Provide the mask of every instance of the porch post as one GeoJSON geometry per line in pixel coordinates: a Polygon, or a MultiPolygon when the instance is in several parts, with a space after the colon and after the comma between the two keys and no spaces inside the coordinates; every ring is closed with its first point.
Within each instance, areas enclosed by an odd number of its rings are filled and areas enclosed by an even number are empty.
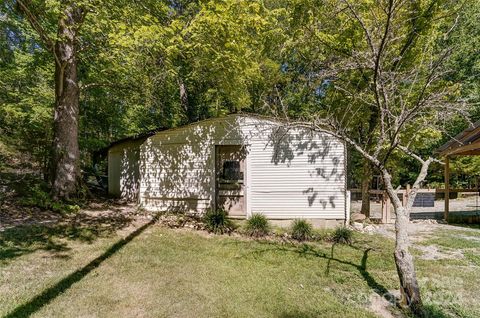
{"type": "Polygon", "coordinates": [[[450,183],[450,160],[449,156],[445,156],[445,171],[444,175],[445,183],[445,193],[444,191],[445,199],[444,219],[448,223],[449,206],[450,183]]]}

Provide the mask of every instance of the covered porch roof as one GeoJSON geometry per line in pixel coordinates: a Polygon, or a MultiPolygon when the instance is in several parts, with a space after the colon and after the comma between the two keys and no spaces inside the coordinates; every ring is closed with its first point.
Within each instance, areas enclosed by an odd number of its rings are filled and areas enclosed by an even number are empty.
{"type": "MultiPolygon", "coordinates": [[[[436,153],[445,158],[445,168],[444,172],[445,190],[445,203],[444,218],[447,222],[450,209],[449,200],[450,202],[450,158],[456,156],[471,156],[480,155],[480,121],[478,121],[470,127],[466,129],[453,138],[438,149],[436,153]]],[[[478,185],[477,190],[478,192],[478,185]]]]}
{"type": "Polygon", "coordinates": [[[437,150],[441,157],[445,157],[449,156],[470,155],[480,155],[480,119],[470,127],[466,129],[453,138],[449,141],[443,145],[437,150]]]}

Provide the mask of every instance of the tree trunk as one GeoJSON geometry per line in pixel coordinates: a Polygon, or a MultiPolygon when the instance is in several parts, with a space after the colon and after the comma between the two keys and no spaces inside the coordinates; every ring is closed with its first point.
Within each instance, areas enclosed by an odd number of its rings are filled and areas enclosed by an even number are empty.
{"type": "Polygon", "coordinates": [[[414,260],[409,251],[409,243],[407,231],[408,221],[408,217],[406,211],[402,208],[395,209],[396,215],[395,230],[396,228],[396,242],[394,254],[397,271],[400,281],[401,300],[400,304],[404,306],[408,306],[412,312],[418,317],[423,317],[423,306],[418,283],[414,266],[414,260]]]}
{"type": "Polygon", "coordinates": [[[56,57],[55,72],[55,104],[53,138],[52,175],[52,194],[55,199],[67,200],[76,193],[78,184],[80,179],[79,160],[78,130],[79,120],[79,88],[77,76],[76,43],[76,37],[78,28],[83,18],[82,10],[73,4],[68,4],[59,20],[58,31],[58,39],[55,44],[55,53],[56,57]]]}
{"type": "Polygon", "coordinates": [[[365,215],[368,219],[370,216],[370,193],[369,193],[372,177],[371,164],[368,160],[364,159],[362,175],[361,191],[362,199],[361,213],[365,215]]]}
{"type": "Polygon", "coordinates": [[[414,260],[409,251],[409,244],[410,246],[408,235],[409,211],[404,208],[393,187],[391,181],[391,177],[389,173],[383,170],[382,173],[387,192],[393,204],[396,215],[395,228],[396,240],[394,256],[396,267],[400,282],[400,289],[401,295],[400,306],[408,306],[414,315],[418,317],[423,317],[424,313],[419,287],[414,266],[414,260]]]}
{"type": "Polygon", "coordinates": [[[179,86],[179,91],[180,103],[182,108],[186,115],[188,123],[194,122],[195,120],[195,116],[194,111],[190,105],[189,101],[188,100],[188,94],[186,86],[181,77],[178,77],[177,81],[179,86]]]}

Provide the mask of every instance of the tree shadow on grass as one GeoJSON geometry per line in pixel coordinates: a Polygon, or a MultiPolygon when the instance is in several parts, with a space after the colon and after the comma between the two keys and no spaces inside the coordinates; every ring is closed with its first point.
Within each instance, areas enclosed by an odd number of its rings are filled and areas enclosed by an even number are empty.
{"type": "Polygon", "coordinates": [[[96,216],[80,213],[73,217],[58,222],[41,224],[35,224],[21,225],[5,229],[0,232],[0,263],[5,263],[17,257],[40,250],[47,251],[58,257],[69,257],[64,253],[69,251],[68,241],[77,241],[90,243],[99,237],[105,237],[129,225],[134,220],[130,217],[121,215],[117,215],[113,217],[110,215],[96,216]]]}
{"type": "Polygon", "coordinates": [[[451,316],[444,313],[442,309],[437,306],[428,304],[430,305],[424,305],[424,318],[446,318],[451,317],[451,316]]]}
{"type": "Polygon", "coordinates": [[[273,242],[263,241],[256,241],[260,244],[267,247],[262,249],[257,249],[250,254],[258,255],[273,251],[277,251],[287,253],[295,253],[304,256],[312,256],[327,260],[327,265],[325,271],[326,276],[330,273],[331,262],[334,262],[350,266],[357,270],[366,282],[369,287],[379,295],[390,301],[394,299],[392,294],[381,284],[375,280],[375,279],[367,270],[367,265],[368,255],[372,248],[368,248],[362,249],[353,245],[350,246],[351,248],[363,251],[363,254],[359,264],[335,257],[334,252],[337,244],[332,244],[329,253],[320,250],[309,244],[303,244],[299,245],[295,244],[281,244],[273,242]]]}
{"type": "Polygon", "coordinates": [[[158,220],[157,216],[149,222],[140,227],[131,233],[125,238],[118,241],[102,254],[83,267],[67,276],[53,286],[47,289],[26,303],[18,307],[4,317],[5,318],[24,317],[28,317],[49,303],[58,296],[66,291],[75,283],[81,280],[93,270],[101,265],[106,260],[112,256],[145,230],[147,228],[158,220]]]}
{"type": "Polygon", "coordinates": [[[303,312],[299,310],[291,310],[293,311],[288,311],[281,313],[276,317],[281,318],[305,318],[318,317],[318,314],[309,313],[307,312],[303,312]]]}
{"type": "MultiPolygon", "coordinates": [[[[312,256],[327,260],[325,275],[329,275],[332,262],[350,266],[357,270],[370,288],[377,294],[388,301],[393,306],[399,305],[398,299],[391,293],[368,272],[367,267],[368,255],[373,249],[370,247],[366,248],[362,248],[351,244],[350,247],[363,252],[363,254],[359,264],[351,261],[341,259],[335,256],[335,252],[336,243],[332,244],[329,253],[315,248],[314,246],[307,244],[295,245],[297,244],[281,244],[273,242],[263,241],[256,241],[267,248],[257,249],[251,253],[258,255],[273,251],[278,251],[286,253],[295,253],[302,256],[312,256]]],[[[443,318],[450,317],[444,313],[443,309],[437,306],[428,304],[424,306],[424,318],[443,318]]],[[[309,313],[296,312],[292,313],[287,312],[278,317],[310,317],[309,313]]],[[[410,317],[408,312],[406,316],[410,317]]]]}
{"type": "Polygon", "coordinates": [[[367,266],[368,254],[373,248],[367,248],[363,250],[363,254],[359,265],[352,262],[339,259],[334,256],[334,250],[337,244],[333,243],[331,247],[330,255],[326,255],[325,253],[320,253],[311,246],[304,244],[302,250],[298,252],[302,254],[307,254],[322,258],[327,259],[326,275],[328,275],[330,271],[330,266],[332,261],[342,264],[351,266],[357,270],[370,288],[376,293],[385,298],[390,301],[395,298],[384,286],[377,282],[371,274],[367,270],[367,266]]]}

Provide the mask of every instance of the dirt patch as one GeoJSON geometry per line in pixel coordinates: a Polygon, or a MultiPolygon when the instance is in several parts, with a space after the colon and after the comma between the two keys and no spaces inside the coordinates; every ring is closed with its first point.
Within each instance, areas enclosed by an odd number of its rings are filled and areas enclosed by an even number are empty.
{"type": "Polygon", "coordinates": [[[414,247],[422,252],[422,254],[420,258],[427,260],[451,259],[455,259],[464,258],[463,252],[459,251],[451,251],[447,252],[445,251],[441,251],[437,246],[433,245],[424,246],[420,245],[417,245],[414,247]]]}
{"type": "Polygon", "coordinates": [[[40,225],[53,226],[58,225],[69,226],[78,229],[92,229],[96,232],[110,232],[120,230],[129,230],[134,227],[147,221],[146,213],[139,210],[136,205],[120,203],[110,201],[102,204],[93,202],[87,205],[86,208],[75,213],[65,214],[28,207],[17,206],[13,209],[6,211],[2,211],[0,215],[0,231],[5,231],[12,228],[30,225],[40,225]]]}
{"type": "MultiPolygon", "coordinates": [[[[462,231],[479,233],[479,229],[461,228],[457,226],[439,223],[433,220],[425,220],[423,221],[416,221],[408,223],[408,232],[412,247],[422,252],[421,258],[427,260],[455,259],[464,258],[463,252],[460,250],[451,250],[445,251],[434,244],[428,245],[420,244],[423,242],[431,238],[435,231],[462,231]]],[[[370,228],[370,232],[382,235],[391,239],[395,239],[395,230],[393,224],[382,224],[380,225],[376,225],[370,228]]],[[[458,237],[470,240],[480,241],[480,237],[469,236],[464,233],[458,237]]]]}
{"type": "MultiPolygon", "coordinates": [[[[457,226],[447,224],[443,224],[430,220],[426,220],[424,221],[418,221],[410,222],[407,229],[410,239],[413,243],[422,241],[429,238],[429,236],[437,230],[456,231],[461,229],[457,226]]],[[[393,224],[380,224],[373,227],[372,226],[373,232],[394,239],[395,237],[395,230],[393,224]]],[[[462,231],[480,232],[476,229],[465,228],[461,228],[462,231]]]]}
{"type": "Polygon", "coordinates": [[[376,293],[372,293],[369,300],[370,304],[369,309],[374,313],[380,317],[387,318],[395,318],[400,316],[394,314],[395,310],[394,305],[399,296],[399,292],[395,290],[395,291],[392,290],[384,297],[376,293]]]}
{"type": "Polygon", "coordinates": [[[16,206],[6,206],[0,210],[0,231],[16,226],[27,225],[40,224],[57,223],[64,217],[57,213],[50,211],[44,211],[40,209],[34,208],[23,208],[16,206]]]}
{"type": "Polygon", "coordinates": [[[459,235],[459,237],[467,240],[478,242],[480,242],[480,237],[474,236],[463,235],[459,235]]]}

